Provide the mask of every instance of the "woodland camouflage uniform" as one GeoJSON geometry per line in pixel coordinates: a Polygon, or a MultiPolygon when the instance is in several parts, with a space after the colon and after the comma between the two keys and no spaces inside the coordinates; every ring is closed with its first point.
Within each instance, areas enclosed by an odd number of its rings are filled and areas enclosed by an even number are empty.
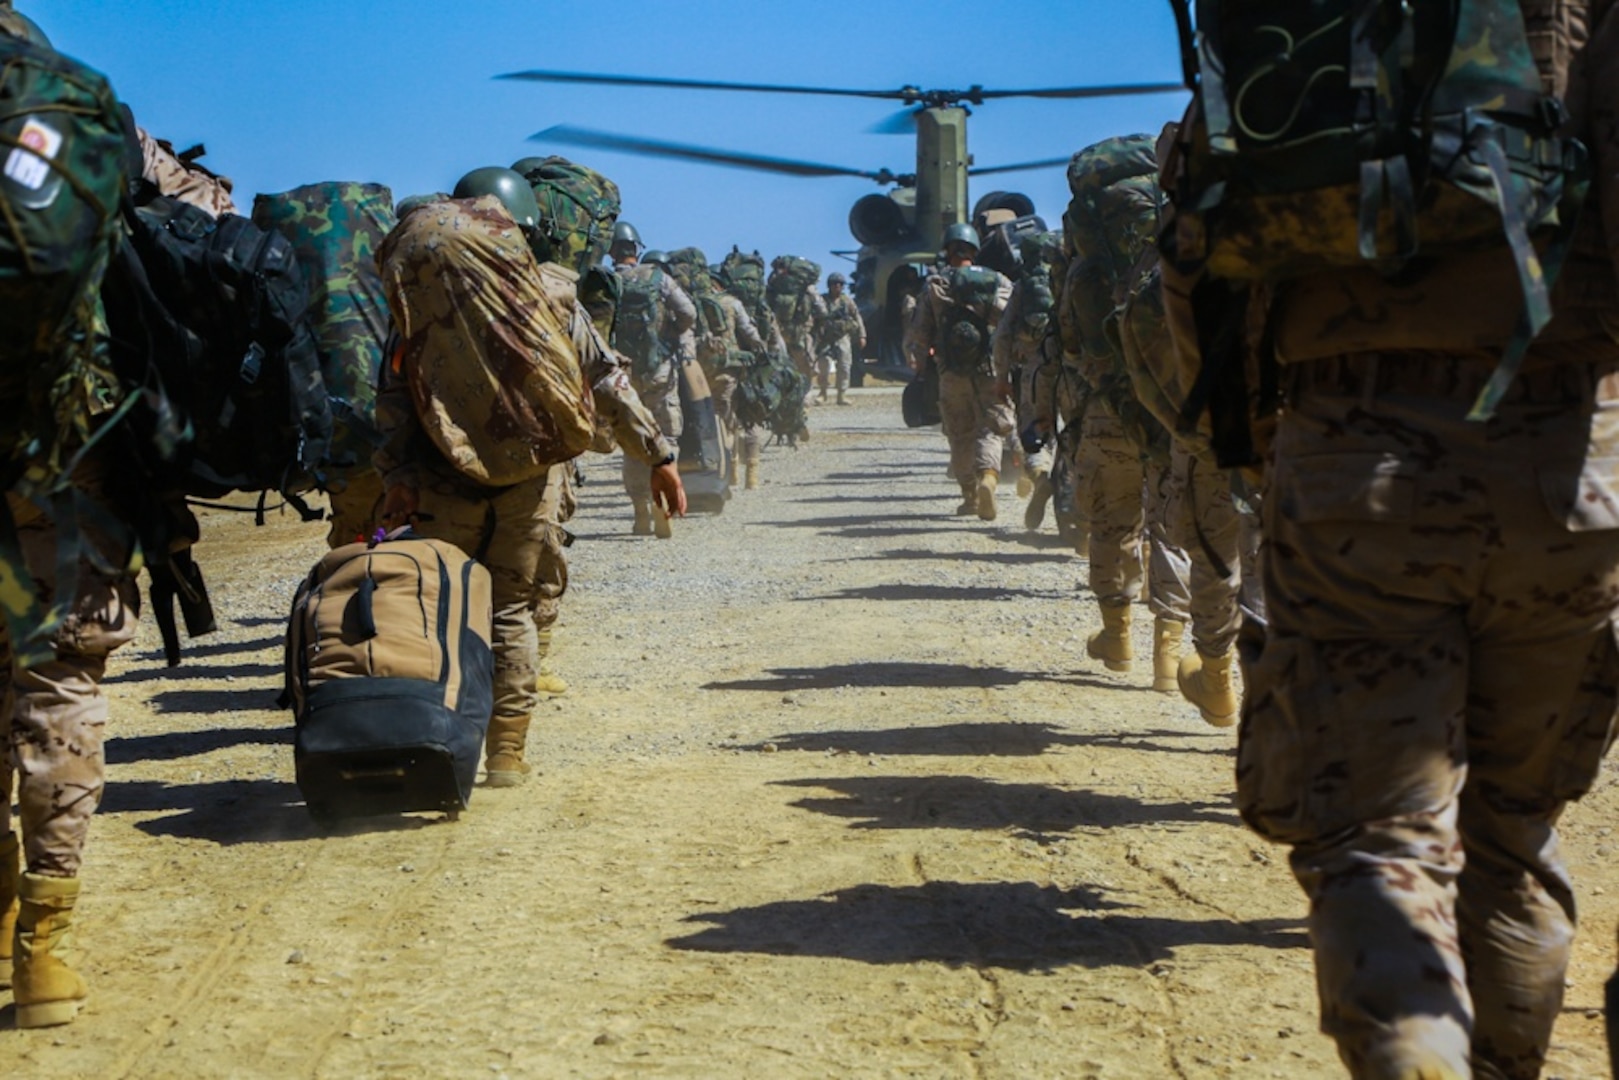
{"type": "MultiPolygon", "coordinates": [[[[561,551],[569,539],[562,525],[574,508],[567,464],[553,466],[518,482],[482,486],[454,464],[423,431],[420,414],[443,412],[443,402],[434,398],[414,403],[404,379],[394,370],[377,401],[377,421],[387,440],[373,457],[387,487],[413,487],[419,494],[417,532],[453,543],[484,563],[491,571],[494,611],[494,707],[489,736],[490,771],[527,773],[521,754],[533,711],[539,699],[542,657],[567,581],[567,563],[561,551]]],[[[516,319],[542,303],[561,315],[599,420],[609,426],[625,453],[653,465],[673,460],[674,453],[651,414],[640,404],[621,359],[604,344],[576,296],[577,274],[552,263],[537,263],[514,222],[494,197],[431,203],[411,213],[430,213],[447,204],[461,209],[464,234],[480,234],[486,258],[503,261],[501,300],[516,319]]],[[[404,281],[403,290],[422,289],[430,304],[436,290],[432,281],[404,281]]],[[[480,362],[473,351],[466,352],[466,363],[480,362]]],[[[385,246],[382,257],[386,274],[390,249],[385,246]]]]}
{"type": "Polygon", "coordinates": [[[1554,316],[1491,421],[1463,419],[1499,358],[1523,299],[1509,253],[1502,249],[1438,259],[1414,280],[1389,281],[1359,269],[1316,275],[1281,289],[1270,310],[1285,388],[1265,506],[1267,635],[1249,665],[1238,758],[1238,807],[1256,831],[1292,847],[1291,866],[1308,898],[1323,1024],[1354,1076],[1537,1077],[1561,1006],[1576,913],[1554,826],[1566,803],[1590,789],[1612,737],[1619,675],[1614,616],[1619,596],[1619,305],[1610,253],[1619,249],[1618,20],[1608,1],[1523,0],[1546,88],[1562,93],[1594,156],[1601,203],[1587,206],[1573,253],[1553,293],[1554,316]]]}

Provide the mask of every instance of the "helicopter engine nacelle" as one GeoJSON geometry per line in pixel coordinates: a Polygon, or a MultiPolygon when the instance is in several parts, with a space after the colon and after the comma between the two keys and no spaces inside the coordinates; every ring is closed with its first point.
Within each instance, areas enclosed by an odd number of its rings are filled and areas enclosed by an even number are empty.
{"type": "Polygon", "coordinates": [[[994,227],[1035,214],[1034,204],[1028,196],[1016,192],[992,191],[979,198],[974,205],[970,221],[983,237],[994,227]]]}
{"type": "Polygon", "coordinates": [[[856,240],[863,245],[880,246],[898,241],[908,233],[910,226],[903,208],[889,196],[881,194],[868,194],[857,201],[849,212],[849,228],[856,240]]]}

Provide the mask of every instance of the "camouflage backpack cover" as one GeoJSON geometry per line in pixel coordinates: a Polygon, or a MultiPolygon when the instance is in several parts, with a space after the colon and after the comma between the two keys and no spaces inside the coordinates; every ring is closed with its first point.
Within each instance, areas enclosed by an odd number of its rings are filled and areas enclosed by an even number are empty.
{"type": "Polygon", "coordinates": [[[385,239],[378,257],[391,312],[402,339],[401,368],[423,430],[454,469],[481,485],[505,486],[531,479],[590,448],[594,433],[594,409],[571,338],[574,308],[555,299],[523,233],[496,197],[433,201],[412,210],[385,239]]]}
{"type": "MultiPolygon", "coordinates": [[[[131,139],[112,88],[101,74],[44,46],[0,32],[0,278],[0,455],[5,489],[39,502],[67,495],[76,462],[137,398],[124,393],[109,364],[98,288],[118,236],[118,206],[126,186],[126,141],[131,139]]],[[[64,604],[43,607],[30,582],[4,498],[0,498],[0,598],[16,662],[28,667],[54,656],[49,639],[59,626],[64,604]]],[[[72,598],[78,540],[65,536],[57,596],[72,598]]]]}
{"type": "Polygon", "coordinates": [[[617,184],[598,172],[559,156],[546,157],[522,172],[532,187],[540,209],[540,229],[550,248],[547,259],[572,268],[582,274],[602,260],[611,242],[613,227],[622,208],[617,184]]]}
{"type": "Polygon", "coordinates": [[[751,313],[765,301],[767,275],[765,261],[759,252],[744,253],[734,245],[731,252],[727,254],[718,271],[718,275],[727,290],[742,300],[751,313]]]}
{"type": "Polygon", "coordinates": [[[780,323],[784,333],[800,334],[814,316],[810,299],[820,279],[821,267],[811,260],[791,255],[783,255],[774,260],[766,284],[766,294],[770,306],[780,323]]]}
{"type": "Polygon", "coordinates": [[[731,311],[721,300],[721,292],[708,268],[706,257],[699,248],[688,247],[675,250],[668,255],[670,269],[691,299],[696,310],[695,333],[697,358],[710,377],[729,368],[745,365],[753,358],[739,349],[735,319],[731,311]]]}
{"type": "Polygon", "coordinates": [[[656,266],[638,265],[618,275],[621,285],[612,343],[613,347],[630,359],[632,374],[639,380],[656,372],[666,362],[667,354],[661,332],[665,316],[661,293],[664,271],[656,266]]]}
{"type": "MultiPolygon", "coordinates": [[[[1380,0],[1196,0],[1196,38],[1192,33],[1190,0],[1175,0],[1187,75],[1195,95],[1163,174],[1176,214],[1164,238],[1165,273],[1245,284],[1281,281],[1326,269],[1367,266],[1394,273],[1415,257],[1483,247],[1509,247],[1516,264],[1524,305],[1519,327],[1470,416],[1485,420],[1503,394],[1532,338],[1551,318],[1549,291],[1561,267],[1590,180],[1583,146],[1558,134],[1567,112],[1544,88],[1516,0],[1447,0],[1409,5],[1380,0]],[[1532,242],[1536,235],[1551,238],[1542,252],[1532,242]]],[[[1221,313],[1242,305],[1211,296],[1199,321],[1206,348],[1221,313]]]]}
{"type": "Polygon", "coordinates": [[[384,239],[396,224],[391,190],[381,184],[331,181],[305,185],[282,193],[257,195],[252,208],[252,222],[260,228],[277,232],[291,244],[307,288],[317,351],[334,419],[333,461],[368,465],[371,449],[380,439],[375,420],[375,395],[390,329],[387,300],[376,258],[384,239]]]}
{"type": "Polygon", "coordinates": [[[988,268],[975,266],[953,267],[940,274],[950,303],[938,353],[940,370],[958,374],[987,369],[991,359],[991,332],[990,317],[1000,285],[1001,274],[988,268]]]}

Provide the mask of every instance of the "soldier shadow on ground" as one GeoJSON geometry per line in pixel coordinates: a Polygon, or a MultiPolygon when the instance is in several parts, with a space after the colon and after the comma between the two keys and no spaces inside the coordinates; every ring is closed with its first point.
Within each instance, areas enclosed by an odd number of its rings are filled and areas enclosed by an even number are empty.
{"type": "Polygon", "coordinates": [[[874,964],[940,963],[952,967],[996,968],[1028,973],[1075,965],[1087,968],[1142,967],[1172,958],[1178,948],[1203,945],[1292,949],[1308,948],[1308,939],[1297,921],[1276,919],[1239,922],[1222,919],[1194,920],[1127,914],[1128,906],[1107,899],[1100,890],[1084,885],[1067,888],[1023,882],[970,883],[938,881],[916,886],[858,885],[811,899],[782,901],[724,912],[689,915],[684,922],[713,925],[685,936],[666,939],[665,945],[684,951],[830,957],[874,964]]]}
{"type": "Polygon", "coordinates": [[[438,823],[434,817],[394,815],[349,820],[329,830],[318,827],[308,815],[296,786],[289,782],[261,779],[172,784],[155,781],[113,782],[107,786],[99,814],[177,812],[135,823],[135,828],[150,835],[201,840],[227,847],[247,843],[297,842],[330,835],[414,830],[438,823]]]}
{"type": "Polygon", "coordinates": [[[887,491],[863,491],[859,493],[791,499],[785,501],[789,503],[801,505],[828,504],[842,505],[851,503],[872,502],[890,503],[907,502],[937,502],[937,496],[932,494],[897,494],[887,491]]]}
{"type": "Polygon", "coordinates": [[[965,830],[1007,830],[1019,838],[1044,840],[1085,827],[1105,829],[1170,823],[1239,825],[1239,818],[1227,804],[1206,802],[1150,803],[1132,796],[1025,783],[1005,783],[968,776],[864,776],[843,778],[776,781],[772,786],[825,789],[836,794],[826,797],[806,797],[790,804],[799,809],[851,820],[850,829],[943,828],[965,830]]]}
{"type": "Polygon", "coordinates": [[[1002,586],[955,586],[895,583],[882,585],[845,588],[835,592],[805,597],[794,597],[797,602],[861,600],[884,601],[990,601],[1014,598],[1035,599],[1063,599],[1047,591],[1031,590],[1002,586]]]}
{"type": "Polygon", "coordinates": [[[994,687],[1011,686],[1026,681],[1046,678],[1043,674],[1011,671],[1004,668],[942,663],[873,661],[861,663],[828,665],[823,667],[769,669],[769,674],[775,677],[717,681],[701,684],[702,690],[786,692],[802,690],[851,687],[910,688],[994,687]]]}
{"type": "MultiPolygon", "coordinates": [[[[164,714],[185,714],[208,715],[233,712],[282,712],[286,711],[276,702],[281,691],[280,686],[256,685],[227,690],[193,690],[179,689],[158,691],[149,699],[152,710],[164,714]]],[[[278,666],[275,671],[281,673],[278,666]]]]}
{"type": "Polygon", "coordinates": [[[1125,750],[1229,755],[1232,751],[1229,739],[1212,731],[1184,731],[1153,729],[1137,732],[1077,733],[1044,723],[973,722],[875,730],[822,731],[786,734],[761,743],[730,746],[726,749],[756,752],[796,751],[873,756],[1035,757],[1061,747],[1104,747],[1125,750]],[[1172,745],[1155,740],[1170,739],[1218,740],[1220,745],[1172,745]]]}
{"type": "Polygon", "coordinates": [[[901,473],[894,473],[886,475],[861,475],[843,474],[842,478],[832,478],[817,480],[795,481],[788,486],[794,489],[818,487],[834,487],[848,489],[851,484],[866,485],[891,484],[897,481],[926,475],[920,471],[910,471],[901,473]]]}
{"type": "MultiPolygon", "coordinates": [[[[279,648],[285,640],[283,632],[242,641],[230,641],[217,639],[208,634],[199,640],[186,639],[182,636],[181,651],[182,663],[195,659],[261,651],[272,648],[279,648]]],[[[132,655],[146,661],[165,662],[165,654],[161,648],[144,649],[132,655]]],[[[276,619],[277,626],[284,629],[286,619],[276,619]]]]}
{"type": "Polygon", "coordinates": [[[145,761],[169,761],[241,746],[292,745],[293,729],[290,723],[282,728],[210,728],[192,731],[174,731],[151,735],[109,738],[105,744],[105,756],[108,765],[119,765],[145,761]]]}
{"type": "Polygon", "coordinates": [[[1073,554],[1004,551],[984,552],[949,552],[910,548],[895,548],[873,555],[843,556],[837,561],[932,561],[952,563],[977,562],[1011,565],[1065,564],[1076,562],[1073,554]]]}
{"type": "Polygon", "coordinates": [[[133,667],[103,681],[110,683],[130,683],[154,681],[170,682],[233,679],[247,680],[282,677],[285,669],[282,663],[245,663],[217,666],[182,662],[179,666],[170,668],[164,664],[160,653],[155,657],[159,662],[153,666],[133,667]]]}

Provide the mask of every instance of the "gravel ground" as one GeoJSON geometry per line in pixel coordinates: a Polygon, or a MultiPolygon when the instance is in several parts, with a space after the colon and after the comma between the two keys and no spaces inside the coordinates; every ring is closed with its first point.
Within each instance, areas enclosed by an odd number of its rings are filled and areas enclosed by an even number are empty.
{"type": "MultiPolygon", "coordinates": [[[[1079,562],[1049,531],[1030,534],[1008,484],[996,524],[956,517],[941,435],[900,426],[897,390],[857,391],[854,408],[816,408],[808,445],[768,450],[760,491],[738,492],[723,513],[678,521],[673,541],[631,537],[615,460],[589,461],[554,666],[574,687],[539,710],[530,745],[541,775],[520,790],[482,790],[456,823],[421,815],[364,821],[325,836],[310,825],[291,780],[290,717],[276,707],[283,619],[294,587],[321,550],[322,530],[280,518],[257,530],[247,516],[209,513],[200,553],[225,628],[166,671],[152,627],[111,666],[110,791],[92,832],[78,945],[94,998],[77,1025],[47,1032],[0,1032],[7,1077],[1312,1077],[1338,1074],[1332,1046],[1318,1034],[1302,903],[1280,853],[1245,831],[1230,806],[1232,732],[1211,730],[1179,699],[1150,692],[1148,673],[1111,674],[1083,657],[1095,619],[1079,562]]],[[[1603,1076],[1599,1005],[1614,942],[1611,776],[1569,816],[1565,837],[1586,917],[1549,1076],[1603,1076]]],[[[1149,654],[1150,619],[1138,619],[1137,655],[1149,654]]]]}

